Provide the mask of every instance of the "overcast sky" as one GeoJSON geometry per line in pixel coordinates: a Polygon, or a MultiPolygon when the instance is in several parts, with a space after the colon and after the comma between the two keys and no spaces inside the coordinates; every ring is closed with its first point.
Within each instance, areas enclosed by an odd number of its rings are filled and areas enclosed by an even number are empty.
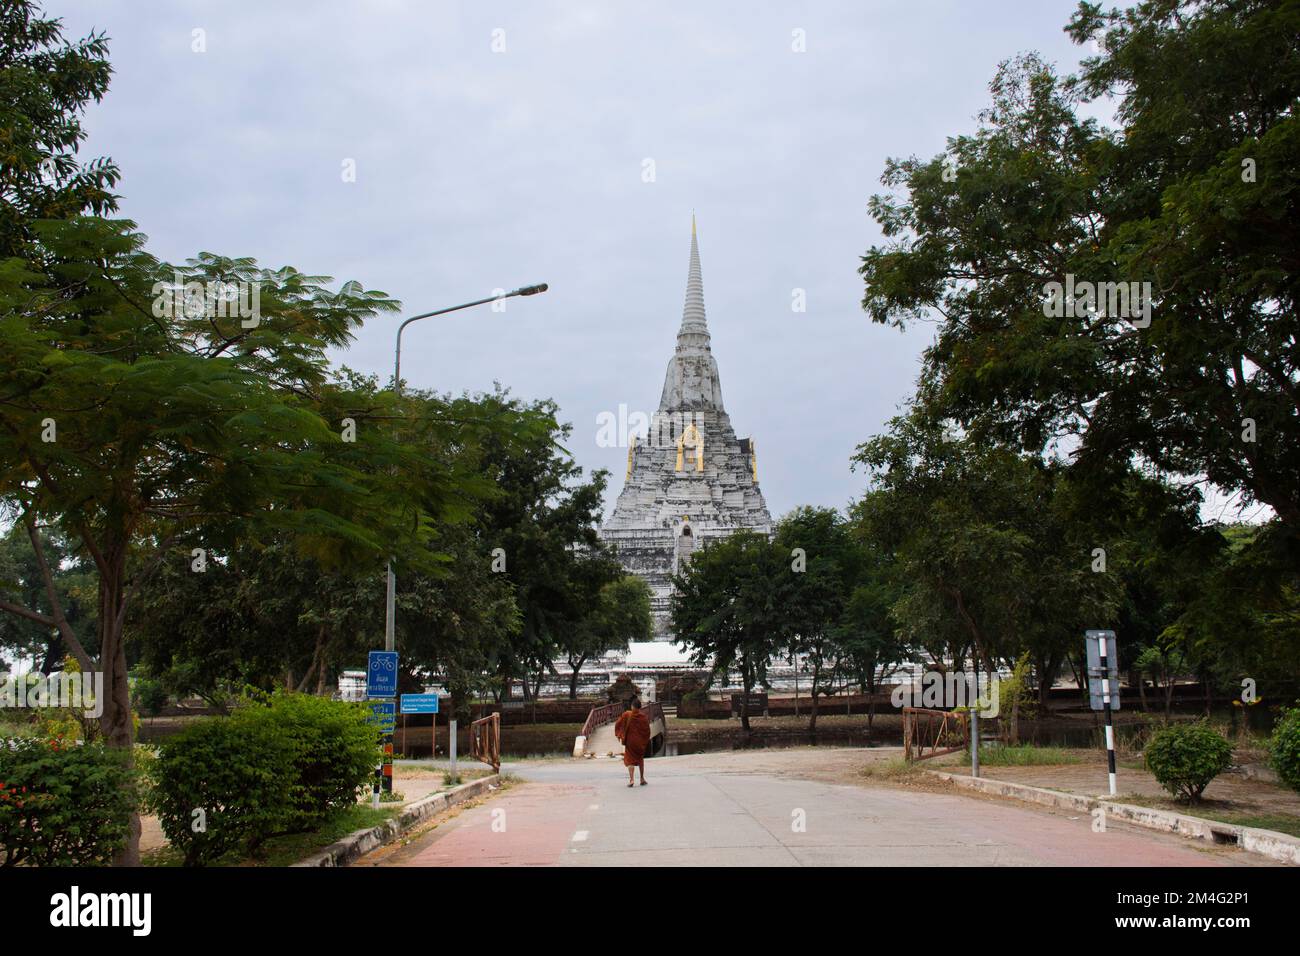
{"type": "MultiPolygon", "coordinates": [[[[950,135],[971,130],[998,61],[1031,48],[1070,70],[1082,54],[1062,34],[1075,0],[862,2],[728,3],[178,2],[174,0],[51,0],[47,6],[78,37],[93,27],[109,34],[115,76],[108,98],[89,113],[86,156],[111,155],[122,168],[122,212],[149,234],[151,252],[173,262],[207,251],[359,281],[402,300],[407,315],[490,295],[495,288],[549,281],[547,295],[511,300],[504,315],[481,308],[413,326],[404,337],[403,376],[418,387],[480,391],[499,381],[524,398],[553,397],[574,429],[571,451],[582,466],[612,471],[607,511],[621,488],[626,451],[596,444],[599,413],[655,409],[683,307],[692,209],[698,217],[706,306],[726,404],[738,434],[756,439],[760,482],[774,517],[802,503],[843,507],[864,488],[849,466],[855,445],[877,432],[910,394],[930,328],[899,332],[870,324],[860,309],[859,257],[880,236],[866,209],[888,156],[934,155],[950,135]],[[806,313],[791,310],[795,289],[806,290],[806,313]],[[355,182],[343,181],[346,160],[355,162],[355,182]]],[[[337,362],[390,376],[395,318],[373,320],[337,362]]]]}

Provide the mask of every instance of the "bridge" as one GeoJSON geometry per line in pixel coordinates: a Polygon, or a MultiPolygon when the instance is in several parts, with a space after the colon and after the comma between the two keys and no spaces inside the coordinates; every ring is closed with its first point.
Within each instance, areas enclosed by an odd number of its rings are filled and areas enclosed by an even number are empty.
{"type": "MultiPolygon", "coordinates": [[[[573,757],[617,756],[623,754],[623,746],[614,733],[615,723],[624,710],[622,704],[609,704],[592,708],[579,735],[575,738],[573,757]]],[[[661,705],[657,702],[651,702],[640,708],[649,720],[651,728],[651,741],[647,756],[654,757],[663,753],[667,742],[668,730],[667,718],[661,705]]]]}

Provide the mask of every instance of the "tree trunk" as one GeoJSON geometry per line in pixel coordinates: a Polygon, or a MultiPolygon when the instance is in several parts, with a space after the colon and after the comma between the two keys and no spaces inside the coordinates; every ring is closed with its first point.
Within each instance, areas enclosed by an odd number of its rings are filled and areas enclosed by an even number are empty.
{"type": "Polygon", "coordinates": [[[1142,671],[1136,668],[1130,668],[1130,672],[1129,676],[1130,684],[1136,684],[1139,694],[1140,708],[1143,713],[1148,712],[1148,705],[1145,684],[1145,677],[1142,671]]]}
{"type": "Polygon", "coordinates": [[[792,656],[791,660],[794,672],[795,694],[795,717],[798,718],[799,714],[799,684],[798,661],[797,651],[792,650],[792,656]]]}
{"type": "MultiPolygon", "coordinates": [[[[102,735],[108,746],[126,751],[129,766],[134,767],[134,728],[132,719],[124,637],[124,583],[126,559],[126,545],[109,546],[97,562],[100,571],[99,588],[99,628],[101,643],[100,663],[104,671],[105,698],[100,721],[102,735]]],[[[132,809],[126,842],[115,858],[114,866],[138,866],[141,825],[138,810],[132,809]]]]}
{"type": "Polygon", "coordinates": [[[819,662],[814,663],[811,697],[811,711],[809,727],[809,733],[814,734],[816,730],[816,726],[818,714],[818,695],[820,680],[820,673],[821,667],[819,662]]]}
{"type": "Polygon", "coordinates": [[[571,668],[570,687],[570,691],[569,700],[576,700],[577,695],[578,681],[580,669],[587,659],[587,655],[582,655],[576,662],[570,657],[568,661],[571,668]]]}
{"type": "Polygon", "coordinates": [[[742,691],[741,714],[742,727],[745,733],[749,734],[751,730],[749,720],[749,702],[750,690],[752,686],[750,670],[746,661],[742,661],[741,674],[742,672],[742,691]]]}

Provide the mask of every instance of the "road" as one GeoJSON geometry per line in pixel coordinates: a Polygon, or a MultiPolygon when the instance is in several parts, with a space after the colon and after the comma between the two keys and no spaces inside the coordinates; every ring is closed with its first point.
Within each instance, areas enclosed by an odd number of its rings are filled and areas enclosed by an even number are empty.
{"type": "Polygon", "coordinates": [[[855,782],[864,751],[806,750],[796,751],[744,751],[659,758],[647,762],[649,786],[628,788],[620,760],[527,760],[504,768],[525,780],[502,794],[460,812],[403,846],[376,851],[357,865],[404,866],[836,866],[840,865],[1107,866],[1227,866],[1268,864],[1268,860],[1231,848],[1219,848],[1109,820],[1105,833],[1094,832],[1091,818],[1007,801],[855,782]]]}

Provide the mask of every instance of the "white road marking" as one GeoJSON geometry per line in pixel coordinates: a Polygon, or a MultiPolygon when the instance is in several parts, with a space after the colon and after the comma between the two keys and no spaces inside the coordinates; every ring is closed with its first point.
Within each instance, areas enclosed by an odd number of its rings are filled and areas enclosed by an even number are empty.
{"type": "Polygon", "coordinates": [[[582,842],[587,840],[590,831],[582,830],[574,832],[572,839],[573,842],[582,842]]]}

